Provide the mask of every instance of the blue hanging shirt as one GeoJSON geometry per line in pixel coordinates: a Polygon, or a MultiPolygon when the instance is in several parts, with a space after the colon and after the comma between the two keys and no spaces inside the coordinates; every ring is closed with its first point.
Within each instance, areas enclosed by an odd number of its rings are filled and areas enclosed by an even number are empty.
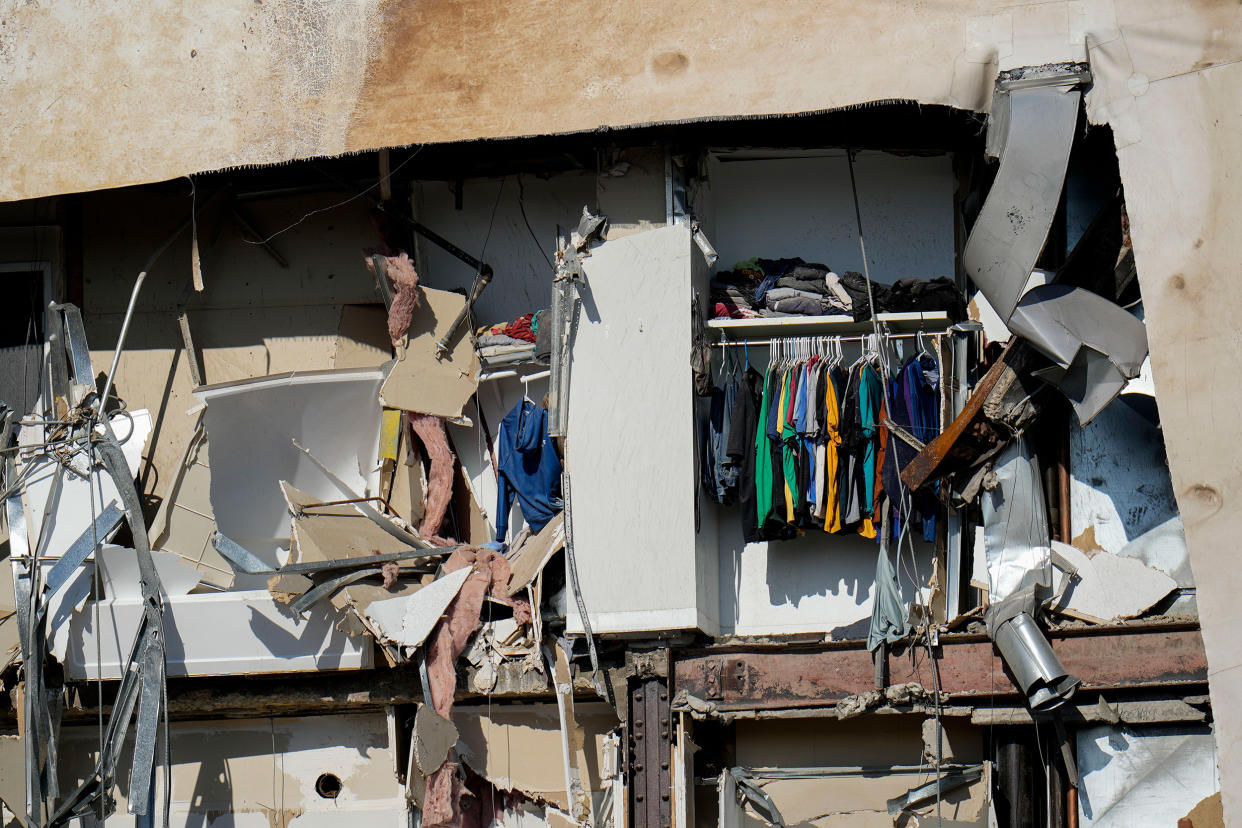
{"type": "Polygon", "coordinates": [[[498,493],[496,524],[496,539],[504,543],[507,533],[509,514],[515,495],[532,532],[539,532],[563,507],[560,489],[562,466],[554,444],[548,432],[547,411],[524,398],[502,420],[497,437],[498,493]]]}

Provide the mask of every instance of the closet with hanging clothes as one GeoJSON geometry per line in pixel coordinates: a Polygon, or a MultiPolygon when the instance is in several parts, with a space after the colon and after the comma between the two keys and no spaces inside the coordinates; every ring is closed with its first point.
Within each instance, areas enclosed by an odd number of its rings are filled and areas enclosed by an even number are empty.
{"type": "Polygon", "coordinates": [[[911,494],[903,489],[898,473],[922,445],[940,432],[940,360],[926,343],[945,334],[870,334],[859,337],[823,336],[772,339],[754,343],[756,353],[766,347],[770,356],[762,374],[751,362],[752,341],[719,342],[722,353],[704,436],[703,483],[705,494],[719,505],[739,509],[745,542],[781,541],[816,533],[853,534],[875,539],[878,511],[883,503],[892,504],[894,536],[909,524],[926,541],[934,540],[936,503],[924,493],[911,494]],[[857,344],[857,358],[846,358],[846,342],[857,344]]]}

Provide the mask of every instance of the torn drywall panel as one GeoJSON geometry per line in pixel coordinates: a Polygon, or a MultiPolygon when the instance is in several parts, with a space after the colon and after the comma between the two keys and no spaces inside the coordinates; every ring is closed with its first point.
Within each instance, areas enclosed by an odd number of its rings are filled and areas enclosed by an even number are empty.
{"type": "Polygon", "coordinates": [[[392,358],[390,341],[387,334],[387,313],[382,304],[368,305],[342,305],[333,363],[336,369],[377,367],[392,358]]]}
{"type": "Polygon", "coordinates": [[[1151,567],[1172,577],[1179,590],[1179,597],[1165,610],[1170,614],[1197,615],[1196,585],[1191,567],[1183,523],[1180,516],[1171,519],[1135,538],[1120,549],[1117,553],[1120,557],[1136,559],[1151,567]]]}
{"type": "MultiPolygon", "coordinates": [[[[1050,608],[1065,615],[1097,623],[1135,617],[1154,605],[1176,588],[1174,579],[1134,558],[1126,558],[1100,550],[1089,553],[1053,540],[1054,567],[1063,571],[1056,559],[1057,555],[1075,571],[1061,597],[1052,603],[1050,608]]],[[[1057,574],[1058,583],[1063,575],[1057,574]]]]}
{"type": "MultiPolygon", "coordinates": [[[[218,530],[270,564],[277,564],[276,551],[289,536],[289,512],[278,483],[283,480],[309,495],[325,501],[349,498],[292,442],[296,440],[361,497],[375,493],[379,481],[377,472],[380,408],[375,398],[382,375],[379,370],[350,369],[285,375],[200,388],[194,394],[208,405],[203,420],[211,446],[211,500],[218,530]]],[[[247,576],[238,576],[238,586],[245,588],[247,576]]]]}
{"type": "Polygon", "coordinates": [[[452,721],[440,716],[428,702],[419,705],[414,721],[411,739],[411,749],[414,762],[424,776],[429,775],[441,766],[457,743],[459,738],[458,732],[452,721]]]}
{"type": "Polygon", "coordinates": [[[457,595],[472,569],[466,567],[447,574],[407,594],[393,596],[371,601],[355,608],[368,624],[384,641],[397,644],[409,651],[421,645],[457,595]]]}
{"type": "Polygon", "coordinates": [[[416,594],[407,600],[400,633],[395,639],[411,649],[420,646],[443,616],[448,607],[456,597],[469,574],[473,571],[469,566],[446,574],[424,587],[416,594]]]}
{"type": "Polygon", "coordinates": [[[164,495],[151,529],[153,548],[175,553],[198,570],[203,581],[222,588],[231,586],[234,579],[233,569],[211,544],[211,537],[217,530],[210,497],[210,468],[205,430],[200,427],[194,433],[164,495]]]}
{"type": "MultiPolygon", "coordinates": [[[[60,459],[33,445],[44,442],[43,426],[22,426],[20,442],[23,446],[20,469],[27,475],[22,498],[27,526],[37,527],[44,556],[58,557],[86,531],[109,504],[121,502],[116,485],[97,462],[92,469],[90,460],[84,452],[77,452],[68,463],[71,470],[62,470],[60,459]],[[49,503],[55,489],[54,482],[58,475],[63,478],[57,502],[49,503]]],[[[146,410],[114,414],[110,419],[130,472],[136,476],[144,445],[151,431],[151,416],[146,410]]]]}
{"type": "Polygon", "coordinates": [[[342,559],[410,551],[411,547],[391,535],[352,504],[335,504],[343,497],[333,496],[323,499],[309,495],[282,480],[279,485],[290,515],[292,536],[302,562],[342,559]],[[320,505],[326,502],[333,505],[320,505]]]}
{"type": "Polygon", "coordinates": [[[524,543],[509,554],[511,573],[508,589],[508,595],[513,596],[524,590],[538,575],[554,553],[564,548],[564,526],[563,513],[559,513],[548,522],[539,533],[528,537],[524,543]]]}
{"type": "Polygon", "coordinates": [[[1179,818],[1220,788],[1216,765],[1217,756],[1212,730],[1205,726],[1133,727],[1103,725],[1080,730],[1077,735],[1077,760],[1080,777],[1079,800],[1079,824],[1086,828],[1129,828],[1141,825],[1177,825],[1179,818]]]}
{"type": "MultiPolygon", "coordinates": [[[[457,705],[451,717],[460,734],[459,753],[463,762],[501,789],[518,791],[530,797],[552,803],[562,810],[568,811],[559,719],[556,706],[551,704],[519,704],[493,708],[457,705]]],[[[576,757],[585,789],[595,795],[601,791],[600,772],[606,735],[618,722],[611,708],[601,703],[576,704],[575,717],[584,734],[583,745],[576,757]]]]}
{"type": "MultiPolygon", "coordinates": [[[[170,596],[165,600],[164,623],[169,631],[166,644],[168,675],[218,675],[368,668],[373,664],[371,639],[346,636],[335,628],[338,618],[331,612],[309,613],[305,619],[294,618],[265,590],[170,596]]],[[[104,678],[119,678],[144,608],[141,599],[106,599],[72,614],[68,623],[59,625],[51,644],[52,651],[65,666],[66,675],[73,679],[97,678],[97,648],[104,678]],[[95,619],[97,608],[103,635],[95,635],[95,619]]]]}
{"type": "Polygon", "coordinates": [[[465,298],[455,293],[419,287],[420,302],[414,310],[406,343],[396,346],[397,355],[379,392],[380,402],[386,407],[449,418],[462,417],[463,408],[478,386],[479,366],[472,335],[465,324],[458,330],[448,353],[441,357],[436,356],[436,343],[449,332],[449,327],[465,304],[465,298]]]}

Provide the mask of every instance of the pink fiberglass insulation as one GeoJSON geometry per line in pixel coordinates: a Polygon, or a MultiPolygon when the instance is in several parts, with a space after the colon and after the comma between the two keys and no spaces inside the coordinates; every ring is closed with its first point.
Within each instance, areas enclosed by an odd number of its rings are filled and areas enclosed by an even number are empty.
{"type": "MultiPolygon", "coordinates": [[[[395,347],[405,336],[411,323],[413,311],[418,307],[419,297],[417,288],[419,280],[408,254],[403,252],[398,255],[384,255],[387,264],[386,274],[394,289],[393,301],[388,313],[388,328],[391,340],[395,347]]],[[[382,252],[377,250],[364,250],[364,259],[368,268],[375,275],[371,254],[382,252]]]]}
{"type": "Polygon", "coordinates": [[[407,412],[406,416],[412,428],[422,442],[431,461],[431,465],[424,505],[424,517],[419,529],[420,536],[427,539],[438,537],[452,496],[455,457],[449,445],[443,418],[432,415],[407,412]]]}
{"type": "MultiPolygon", "coordinates": [[[[507,597],[510,574],[509,561],[494,551],[472,547],[462,547],[453,552],[443,566],[444,575],[468,566],[474,568],[429,638],[427,648],[427,668],[433,708],[443,717],[450,718],[457,683],[456,663],[472,635],[479,627],[482,608],[487,595],[512,607],[515,620],[521,625],[531,621],[531,608],[525,599],[507,597]]],[[[462,825],[461,798],[465,789],[458,775],[456,762],[447,759],[428,779],[424,801],[423,822],[424,828],[457,828],[462,825]]]]}

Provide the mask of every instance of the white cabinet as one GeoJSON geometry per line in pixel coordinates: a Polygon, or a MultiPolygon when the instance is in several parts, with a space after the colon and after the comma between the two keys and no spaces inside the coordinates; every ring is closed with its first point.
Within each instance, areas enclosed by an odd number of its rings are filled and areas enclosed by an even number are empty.
{"type": "MultiPolygon", "coordinates": [[[[686,226],[672,225],[600,244],[584,262],[586,284],[581,291],[581,312],[572,349],[567,460],[572,476],[573,531],[581,590],[594,633],[617,633],[696,629],[715,635],[719,627],[718,547],[712,510],[704,509],[701,531],[696,533],[695,405],[690,362],[692,293],[696,284],[706,300],[707,267],[686,226]]],[[[569,632],[583,631],[576,605],[567,601],[569,632]]]]}

